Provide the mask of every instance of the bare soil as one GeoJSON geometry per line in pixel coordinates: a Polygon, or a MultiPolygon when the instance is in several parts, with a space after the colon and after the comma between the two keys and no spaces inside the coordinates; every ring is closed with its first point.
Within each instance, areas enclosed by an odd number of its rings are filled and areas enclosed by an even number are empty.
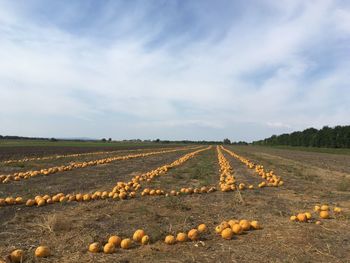
{"type": "Polygon", "coordinates": [[[156,147],[155,145],[139,145],[135,143],[135,145],[129,145],[107,146],[86,146],[82,147],[66,146],[20,146],[12,147],[6,146],[0,147],[0,161],[5,160],[15,159],[19,159],[27,157],[31,158],[36,157],[48,156],[57,155],[64,155],[81,153],[100,152],[107,152],[112,151],[127,150],[155,148],[170,148],[178,146],[170,143],[169,145],[164,144],[160,144],[156,147]]]}

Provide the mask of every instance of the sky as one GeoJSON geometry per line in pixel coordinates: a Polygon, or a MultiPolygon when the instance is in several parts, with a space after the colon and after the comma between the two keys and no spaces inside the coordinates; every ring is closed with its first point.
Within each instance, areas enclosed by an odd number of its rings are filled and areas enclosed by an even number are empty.
{"type": "Polygon", "coordinates": [[[245,1],[223,0],[117,0],[113,1],[71,0],[52,1],[36,0],[0,0],[0,135],[34,136],[63,138],[77,137],[125,139],[220,140],[225,139],[251,141],[307,128],[350,124],[350,1],[258,0],[245,1]]]}

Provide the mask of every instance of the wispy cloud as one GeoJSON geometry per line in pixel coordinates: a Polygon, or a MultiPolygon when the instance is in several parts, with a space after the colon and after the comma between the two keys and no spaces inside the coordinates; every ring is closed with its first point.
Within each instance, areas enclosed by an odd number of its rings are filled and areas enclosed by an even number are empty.
{"type": "Polygon", "coordinates": [[[42,1],[0,1],[0,104],[3,108],[0,112],[0,134],[12,134],[46,136],[77,136],[125,138],[153,138],[157,137],[175,139],[219,139],[226,137],[236,140],[251,140],[282,132],[314,126],[344,124],[349,123],[350,109],[349,75],[350,57],[350,6],[341,1],[317,1],[317,4],[303,1],[256,1],[254,5],[227,1],[125,1],[57,1],[53,7],[42,1]]]}

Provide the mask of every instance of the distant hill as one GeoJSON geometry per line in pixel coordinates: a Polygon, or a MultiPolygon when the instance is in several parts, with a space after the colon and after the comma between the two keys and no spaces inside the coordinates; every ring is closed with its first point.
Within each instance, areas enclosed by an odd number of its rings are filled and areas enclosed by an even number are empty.
{"type": "Polygon", "coordinates": [[[320,130],[313,128],[309,128],[302,131],[298,131],[288,134],[274,135],[268,138],[261,140],[252,142],[255,145],[283,145],[294,146],[315,147],[338,148],[350,148],[350,125],[346,126],[339,126],[331,127],[325,126],[320,130]]]}

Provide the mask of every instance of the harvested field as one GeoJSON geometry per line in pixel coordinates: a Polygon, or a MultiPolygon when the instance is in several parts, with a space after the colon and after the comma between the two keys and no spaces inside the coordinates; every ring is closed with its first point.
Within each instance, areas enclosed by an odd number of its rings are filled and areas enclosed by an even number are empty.
{"type": "MultiPolygon", "coordinates": [[[[185,150],[114,162],[17,181],[0,184],[0,198],[21,196],[26,199],[41,195],[92,193],[96,191],[112,191],[118,182],[128,182],[134,178],[145,176],[145,180],[135,180],[141,185],[133,199],[107,198],[83,202],[67,201],[31,207],[21,204],[0,206],[0,254],[4,259],[13,249],[22,249],[25,254],[24,262],[246,262],[350,262],[350,231],[349,218],[350,214],[349,169],[349,156],[302,152],[300,159],[294,151],[259,147],[245,147],[225,146],[225,148],[254,163],[263,165],[266,173],[271,170],[284,183],[277,187],[268,186],[269,182],[258,175],[255,169],[251,169],[224,149],[203,146],[196,149],[189,147],[185,150]],[[140,245],[135,241],[130,249],[117,248],[114,254],[88,253],[88,246],[93,242],[105,243],[112,234],[131,238],[136,229],[143,229],[150,237],[150,245],[140,245]],[[263,229],[246,231],[241,235],[234,235],[230,241],[215,233],[215,227],[224,220],[239,219],[258,220],[263,229]],[[202,223],[207,224],[208,232],[200,235],[199,240],[168,245],[163,242],[166,235],[189,231],[202,223]],[[337,215],[331,211],[331,219],[320,219],[313,209],[316,204],[327,204],[332,208],[338,205],[343,211],[337,215]],[[41,260],[33,258],[34,249],[41,244],[51,248],[51,256],[41,260]],[[289,221],[291,215],[308,211],[312,212],[312,219],[306,223],[289,221]],[[206,193],[181,193],[172,197],[171,191],[179,192],[183,189],[200,189],[214,187],[217,191],[206,193]],[[223,164],[218,162],[218,150],[233,170],[223,171],[223,164]],[[165,194],[141,194],[146,189],[161,189],[165,194]],[[219,191],[228,185],[236,190],[219,191]],[[219,178],[225,178],[224,184],[219,186],[219,178]],[[174,163],[161,171],[155,169],[174,163]],[[180,158],[194,152],[187,160],[180,158]],[[258,187],[265,180],[267,186],[258,187]],[[242,183],[246,186],[240,190],[238,186],[242,183]],[[314,223],[318,220],[322,221],[321,226],[314,223]],[[154,175],[146,172],[159,171],[154,175]],[[248,189],[248,185],[253,185],[254,189],[248,189]]],[[[89,161],[91,156],[73,158],[30,162],[23,167],[14,167],[1,164],[0,171],[10,172],[9,168],[22,169],[37,167],[44,168],[72,161],[89,161]]],[[[140,149],[140,152],[158,151],[154,149],[140,149]]]]}

